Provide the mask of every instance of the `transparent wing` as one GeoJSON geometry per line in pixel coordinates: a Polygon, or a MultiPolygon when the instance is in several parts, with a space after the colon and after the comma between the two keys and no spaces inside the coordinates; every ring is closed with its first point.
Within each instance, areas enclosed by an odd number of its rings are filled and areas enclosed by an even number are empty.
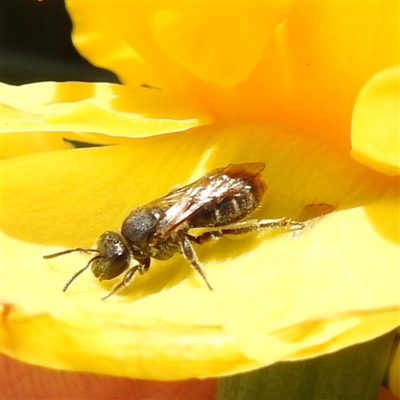
{"type": "MultiPolygon", "coordinates": [[[[212,171],[193,183],[187,185],[172,191],[165,196],[149,204],[150,205],[156,205],[166,210],[166,216],[161,222],[158,232],[160,236],[167,236],[176,228],[205,207],[210,207],[214,204],[218,203],[226,198],[240,194],[252,187],[254,181],[265,168],[265,163],[232,164],[224,168],[217,169],[212,171]]],[[[257,183],[263,193],[266,187],[265,183],[259,179],[257,183]]]]}

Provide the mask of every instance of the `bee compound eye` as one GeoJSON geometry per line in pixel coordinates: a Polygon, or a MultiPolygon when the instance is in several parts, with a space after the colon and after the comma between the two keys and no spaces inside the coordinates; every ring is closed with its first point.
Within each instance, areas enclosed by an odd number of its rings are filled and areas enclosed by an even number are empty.
{"type": "Polygon", "coordinates": [[[125,244],[121,235],[117,232],[107,231],[99,238],[97,245],[100,252],[100,257],[93,262],[92,269],[93,274],[101,280],[110,280],[120,275],[129,266],[130,254],[129,250],[125,244]]]}
{"type": "Polygon", "coordinates": [[[91,268],[94,275],[96,277],[101,281],[104,280],[110,280],[118,276],[126,270],[129,264],[125,256],[124,258],[120,258],[111,260],[109,260],[102,258],[95,260],[92,264],[91,268]]]}

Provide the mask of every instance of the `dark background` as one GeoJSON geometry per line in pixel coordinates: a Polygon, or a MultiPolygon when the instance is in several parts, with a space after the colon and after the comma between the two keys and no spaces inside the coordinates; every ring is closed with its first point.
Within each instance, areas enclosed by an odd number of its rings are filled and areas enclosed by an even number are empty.
{"type": "Polygon", "coordinates": [[[41,81],[90,81],[117,82],[117,78],[110,72],[102,69],[96,68],[80,56],[73,46],[70,37],[72,25],[63,0],[0,0],[0,81],[16,85],[41,81]]]}

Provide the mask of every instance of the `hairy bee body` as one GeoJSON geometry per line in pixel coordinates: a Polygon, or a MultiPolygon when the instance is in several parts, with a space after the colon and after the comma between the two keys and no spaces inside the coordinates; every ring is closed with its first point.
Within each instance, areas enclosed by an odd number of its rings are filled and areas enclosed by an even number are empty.
{"type": "Polygon", "coordinates": [[[64,292],[74,279],[90,266],[95,276],[100,280],[112,279],[128,269],[124,277],[105,298],[121,290],[131,282],[136,272],[143,273],[149,269],[151,259],[164,260],[168,259],[176,253],[181,253],[204,280],[208,287],[212,290],[191,243],[202,243],[226,234],[240,234],[260,229],[287,226],[300,226],[285,219],[253,221],[250,225],[234,227],[236,223],[249,215],[259,206],[267,186],[260,176],[265,167],[262,162],[255,163],[231,164],[224,168],[216,169],[194,182],[171,191],[166,195],[143,206],[132,210],[122,223],[120,232],[108,231],[99,237],[96,249],[80,248],[72,249],[46,256],[45,258],[55,257],[75,251],[92,252],[96,254],[85,267],[73,275],[64,286],[64,292]],[[189,231],[193,228],[221,228],[193,237],[189,231]],[[130,266],[133,259],[137,262],[134,266],[130,266]]]}

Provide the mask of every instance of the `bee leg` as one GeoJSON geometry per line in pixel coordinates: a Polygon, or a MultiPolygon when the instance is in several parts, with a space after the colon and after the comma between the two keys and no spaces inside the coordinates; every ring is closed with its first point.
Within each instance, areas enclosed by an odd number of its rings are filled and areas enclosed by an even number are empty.
{"type": "Polygon", "coordinates": [[[143,264],[140,264],[136,265],[128,270],[121,281],[116,285],[115,285],[109,293],[104,297],[100,300],[105,300],[111,296],[115,294],[120,292],[130,284],[133,280],[135,273],[138,272],[141,274],[147,272],[150,266],[150,258],[143,260],[143,264]]]}
{"type": "Polygon", "coordinates": [[[189,240],[198,244],[202,244],[210,240],[217,239],[224,235],[238,235],[245,234],[264,229],[286,229],[290,231],[303,229],[305,225],[304,223],[284,218],[280,218],[278,219],[250,220],[233,224],[228,227],[217,230],[206,232],[198,236],[187,235],[189,240]]]}
{"type": "Polygon", "coordinates": [[[305,223],[303,222],[293,220],[282,217],[283,218],[275,219],[270,219],[258,220],[258,229],[274,229],[281,228],[285,229],[289,231],[301,230],[305,227],[305,223]]]}
{"type": "Polygon", "coordinates": [[[186,259],[190,264],[200,275],[203,279],[206,284],[211,291],[213,290],[206,277],[206,275],[190,242],[190,241],[189,237],[184,236],[181,241],[180,244],[182,253],[186,259]]]}
{"type": "Polygon", "coordinates": [[[197,236],[193,236],[188,234],[187,236],[190,241],[195,243],[198,244],[202,244],[207,242],[211,240],[215,240],[224,235],[223,230],[217,230],[215,231],[211,231],[205,232],[200,235],[197,236]]]}

